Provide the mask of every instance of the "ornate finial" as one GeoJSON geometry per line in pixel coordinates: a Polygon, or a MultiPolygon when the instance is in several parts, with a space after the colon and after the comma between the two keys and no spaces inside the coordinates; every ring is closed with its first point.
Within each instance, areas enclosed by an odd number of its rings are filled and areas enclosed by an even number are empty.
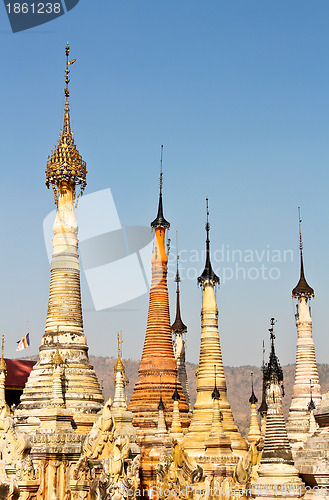
{"type": "Polygon", "coordinates": [[[116,363],[114,367],[114,373],[118,371],[120,371],[123,375],[126,383],[127,382],[128,384],[128,379],[125,374],[124,363],[123,365],[122,356],[122,342],[123,344],[122,336],[122,332],[120,329],[120,334],[118,331],[117,336],[117,340],[118,344],[117,348],[118,352],[118,358],[116,363]]]}
{"type": "Polygon", "coordinates": [[[275,338],[274,331],[274,326],[276,322],[276,320],[272,317],[270,320],[271,329],[270,327],[269,329],[271,342],[271,346],[274,350],[274,341],[276,337],[275,338]]]}
{"type": "Polygon", "coordinates": [[[171,239],[169,237],[167,240],[167,256],[169,256],[170,252],[171,239]]]}
{"type": "Polygon", "coordinates": [[[206,198],[206,222],[205,227],[207,235],[207,241],[209,241],[209,233],[210,229],[209,218],[209,211],[208,198],[206,198]]]}
{"type": "Polygon", "coordinates": [[[264,368],[264,375],[267,385],[272,381],[276,381],[281,386],[282,392],[283,397],[284,395],[283,376],[283,372],[278,359],[275,353],[275,347],[274,342],[275,338],[274,331],[274,326],[276,322],[275,318],[271,318],[270,321],[271,328],[269,328],[271,343],[271,347],[269,361],[264,368]]]}
{"type": "Polygon", "coordinates": [[[212,268],[210,257],[210,241],[209,234],[210,230],[209,217],[209,213],[208,198],[206,198],[206,223],[205,227],[207,236],[206,241],[206,259],[205,268],[202,274],[198,277],[197,282],[200,286],[204,285],[207,281],[213,285],[220,283],[219,277],[215,273],[212,268]]]}
{"type": "Polygon", "coordinates": [[[310,378],[310,401],[308,405],[308,410],[311,411],[317,408],[316,407],[316,406],[313,400],[312,395],[312,389],[314,386],[313,387],[312,382],[310,378]]]}
{"type": "Polygon", "coordinates": [[[117,345],[118,353],[118,358],[122,358],[122,348],[121,346],[123,342],[122,337],[122,332],[120,329],[120,334],[118,331],[117,336],[118,347],[117,345]]]}
{"type": "Polygon", "coordinates": [[[260,407],[259,406],[258,411],[262,416],[266,415],[267,411],[266,394],[266,388],[267,380],[266,382],[265,362],[265,344],[263,339],[262,344],[262,368],[261,366],[262,374],[262,401],[260,407]]]}
{"type": "Polygon", "coordinates": [[[214,372],[215,384],[214,389],[212,393],[212,399],[220,399],[220,394],[217,388],[217,384],[216,377],[217,374],[216,369],[216,365],[214,365],[214,372]]]}
{"type": "Polygon", "coordinates": [[[160,170],[160,189],[159,196],[158,211],[156,219],[151,223],[151,227],[154,229],[158,227],[164,227],[165,229],[169,229],[170,225],[170,223],[164,218],[163,213],[162,191],[163,183],[162,161],[163,155],[163,145],[161,145],[161,149],[160,170]]]}
{"type": "Polygon", "coordinates": [[[179,282],[181,281],[179,273],[179,259],[178,242],[178,232],[176,229],[176,250],[177,256],[176,261],[177,259],[177,268],[176,272],[175,281],[177,284],[177,290],[179,290],[179,282]]]}
{"type": "Polygon", "coordinates": [[[6,335],[2,334],[2,340],[1,351],[0,366],[0,370],[4,371],[7,375],[7,368],[6,363],[4,357],[4,346],[6,341],[5,340],[5,336],[6,335]]]}
{"type": "Polygon", "coordinates": [[[249,401],[251,404],[255,404],[259,401],[258,400],[255,394],[254,393],[253,375],[253,372],[251,372],[251,379],[252,391],[250,399],[249,397],[249,401]]]}
{"type": "Polygon", "coordinates": [[[64,362],[63,359],[60,354],[59,349],[59,326],[57,326],[57,335],[56,350],[54,355],[53,353],[51,360],[51,364],[55,367],[61,366],[64,362]]]}
{"type": "Polygon", "coordinates": [[[299,238],[300,260],[300,278],[298,283],[296,287],[292,291],[292,296],[295,297],[305,296],[309,298],[314,296],[314,290],[308,284],[306,280],[304,275],[303,252],[303,247],[301,227],[302,222],[300,212],[300,207],[298,207],[299,230],[299,238]]]}
{"type": "Polygon", "coordinates": [[[300,207],[298,207],[298,211],[299,225],[299,232],[300,248],[300,253],[302,256],[303,245],[302,241],[301,224],[302,221],[300,215],[300,207]]]}
{"type": "Polygon", "coordinates": [[[64,120],[63,128],[61,131],[59,140],[51,154],[48,158],[46,171],[46,179],[45,183],[48,188],[52,186],[54,194],[55,203],[58,204],[58,193],[62,184],[66,183],[67,187],[73,191],[73,197],[75,198],[76,185],[80,187],[80,191],[78,197],[83,194],[86,184],[86,164],[83,160],[76,147],[70,125],[69,100],[69,84],[70,80],[69,76],[70,72],[69,68],[77,59],[69,60],[70,47],[67,42],[65,49],[66,58],[65,85],[64,91],[65,97],[64,120]]]}

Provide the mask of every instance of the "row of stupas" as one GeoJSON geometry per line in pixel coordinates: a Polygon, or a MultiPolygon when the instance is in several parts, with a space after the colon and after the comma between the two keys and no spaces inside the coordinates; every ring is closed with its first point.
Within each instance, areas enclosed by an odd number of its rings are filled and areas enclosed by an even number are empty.
{"type": "Polygon", "coordinates": [[[270,322],[271,349],[269,363],[263,362],[263,399],[259,409],[262,419],[260,429],[253,385],[250,400],[250,427],[247,440],[239,433],[229,404],[218,327],[218,309],[215,292],[220,280],[211,266],[209,209],[207,203],[205,268],[197,281],[203,292],[201,311],[201,343],[197,377],[196,403],[192,409],[185,364],[185,337],[187,329],[181,318],[178,259],[176,279],[176,317],[172,325],[170,320],[167,275],[166,233],[170,224],[164,217],[161,155],[160,190],[157,215],[151,226],[155,234],[147,326],[138,380],[127,408],[125,389],[127,383],[119,336],[115,378],[114,399],[105,402],[96,374],[89,360],[87,343],[83,328],[78,251],[78,227],[73,206],[86,187],[86,165],[76,147],[70,125],[69,86],[70,66],[76,61],[69,59],[70,47],[66,45],[66,54],[64,125],[55,149],[47,159],[46,186],[52,187],[57,208],[54,231],[49,298],[45,331],[41,343],[38,361],[33,368],[17,408],[12,413],[6,404],[4,391],[6,366],[2,351],[0,362],[0,499],[44,500],[157,499],[189,498],[230,499],[267,496],[271,498],[304,497],[306,486],[298,474],[305,464],[303,478],[307,483],[316,482],[318,477],[312,458],[313,448],[327,442],[323,436],[329,426],[329,405],[315,410],[322,400],[316,365],[309,302],[314,293],[305,280],[300,229],[301,275],[293,294],[298,300],[296,320],[298,334],[295,383],[287,427],[282,413],[283,375],[274,347],[274,319],[270,322]],[[294,466],[295,456],[300,465],[299,470],[294,466]]]}

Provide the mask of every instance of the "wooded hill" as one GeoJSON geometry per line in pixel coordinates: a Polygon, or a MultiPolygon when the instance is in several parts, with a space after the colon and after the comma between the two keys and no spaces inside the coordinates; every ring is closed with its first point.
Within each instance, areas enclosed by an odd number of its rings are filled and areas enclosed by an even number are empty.
{"type": "MultiPolygon", "coordinates": [[[[254,391],[259,401],[258,406],[260,405],[262,397],[262,374],[259,367],[251,366],[247,366],[237,367],[224,367],[227,384],[228,396],[228,400],[231,406],[235,420],[241,433],[245,436],[248,432],[250,411],[249,398],[251,394],[251,371],[254,375],[254,391]]],[[[94,367],[103,389],[104,398],[114,397],[114,366],[117,359],[111,358],[90,356],[90,360],[94,367]]],[[[295,369],[295,365],[288,365],[283,367],[284,377],[285,396],[283,399],[283,411],[286,417],[287,417],[291,400],[295,369]]],[[[126,374],[129,379],[129,383],[126,389],[127,401],[129,401],[138,375],[139,361],[131,360],[124,360],[126,374]]],[[[196,381],[195,372],[197,365],[191,363],[187,363],[187,371],[190,393],[192,404],[194,404],[196,395],[196,381]]],[[[323,394],[329,390],[329,364],[319,364],[318,367],[321,386],[323,394]]]]}

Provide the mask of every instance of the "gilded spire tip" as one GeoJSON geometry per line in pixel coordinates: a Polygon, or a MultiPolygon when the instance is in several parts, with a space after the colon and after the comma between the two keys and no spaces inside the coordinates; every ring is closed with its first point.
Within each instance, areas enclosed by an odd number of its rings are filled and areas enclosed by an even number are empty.
{"type": "Polygon", "coordinates": [[[75,145],[70,124],[69,101],[70,92],[69,87],[70,80],[69,76],[70,72],[69,68],[77,59],[69,60],[70,47],[67,42],[65,49],[66,58],[65,81],[65,86],[64,91],[65,97],[64,120],[63,128],[60,132],[60,138],[47,161],[46,174],[46,187],[52,186],[54,194],[54,199],[57,206],[58,202],[58,197],[61,185],[65,182],[72,191],[74,200],[75,198],[76,185],[80,187],[80,191],[77,198],[82,195],[86,185],[86,176],[87,172],[86,165],[75,145]]]}

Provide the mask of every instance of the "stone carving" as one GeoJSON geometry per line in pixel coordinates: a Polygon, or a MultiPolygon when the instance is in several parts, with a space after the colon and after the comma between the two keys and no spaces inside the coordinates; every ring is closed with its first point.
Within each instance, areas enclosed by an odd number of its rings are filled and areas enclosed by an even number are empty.
{"type": "Polygon", "coordinates": [[[111,399],[105,405],[101,415],[86,438],[83,448],[83,456],[92,459],[100,459],[106,456],[109,456],[111,452],[114,432],[115,428],[115,423],[111,411],[111,399]]]}
{"type": "Polygon", "coordinates": [[[23,435],[17,432],[14,427],[14,423],[12,418],[8,417],[2,421],[3,425],[2,433],[0,431],[0,459],[2,460],[7,464],[13,464],[20,461],[24,459],[30,448],[30,445],[23,435]]]}
{"type": "Polygon", "coordinates": [[[157,490],[159,499],[166,498],[168,491],[180,491],[180,498],[192,498],[188,486],[200,482],[203,476],[203,470],[193,459],[189,458],[179,443],[175,440],[173,440],[170,457],[164,455],[156,467],[157,481],[157,490]]]}
{"type": "Polygon", "coordinates": [[[18,476],[20,480],[25,480],[29,481],[37,479],[36,478],[34,467],[31,459],[29,456],[21,462],[18,472],[18,476]]]}
{"type": "Polygon", "coordinates": [[[256,441],[253,441],[249,447],[248,452],[245,456],[239,458],[238,462],[234,471],[233,477],[235,481],[241,485],[245,485],[252,480],[256,480],[258,476],[257,474],[257,470],[259,466],[262,454],[258,448],[261,438],[260,436],[256,441]]]}
{"type": "Polygon", "coordinates": [[[131,443],[129,437],[115,434],[116,426],[111,410],[111,399],[105,405],[102,413],[87,436],[84,443],[82,455],[73,472],[73,480],[71,486],[71,500],[83,500],[86,498],[93,500],[135,498],[135,492],[139,486],[139,454],[134,457],[131,453],[131,443]]]}

